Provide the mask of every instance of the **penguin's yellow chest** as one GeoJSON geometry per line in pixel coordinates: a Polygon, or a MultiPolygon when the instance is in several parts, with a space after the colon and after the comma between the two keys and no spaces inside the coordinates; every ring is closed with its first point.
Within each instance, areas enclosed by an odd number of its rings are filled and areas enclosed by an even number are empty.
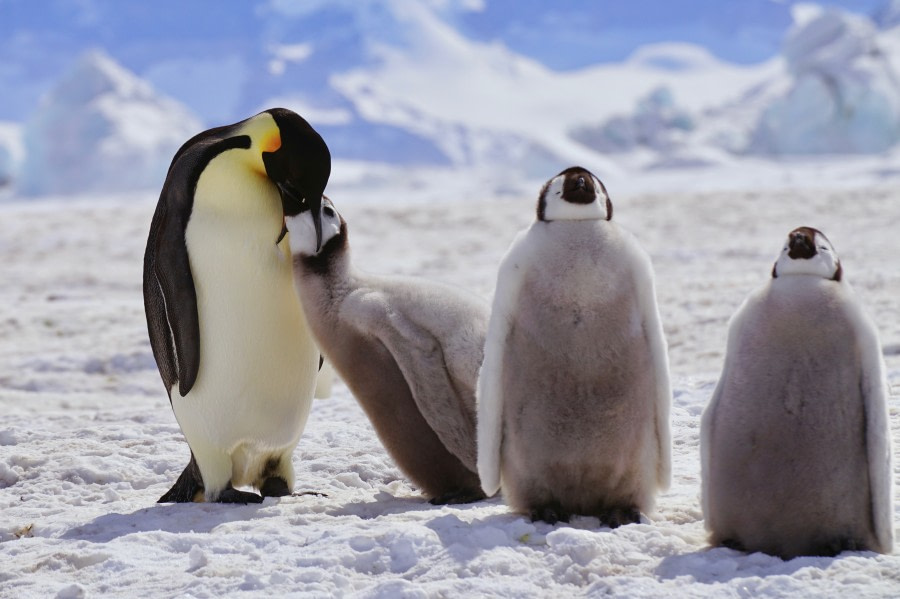
{"type": "Polygon", "coordinates": [[[233,168],[220,157],[205,170],[197,185],[193,209],[186,230],[186,241],[197,298],[200,329],[200,364],[196,384],[185,398],[173,392],[173,408],[190,445],[195,446],[192,437],[230,454],[240,447],[264,459],[265,454],[296,445],[309,411],[318,365],[318,351],[307,328],[293,283],[287,236],[276,246],[282,225],[282,209],[277,189],[266,178],[245,169],[233,168]]]}

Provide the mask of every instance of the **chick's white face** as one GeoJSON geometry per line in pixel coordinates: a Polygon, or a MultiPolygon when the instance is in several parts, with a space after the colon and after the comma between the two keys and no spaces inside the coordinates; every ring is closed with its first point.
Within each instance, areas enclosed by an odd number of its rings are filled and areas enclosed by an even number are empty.
{"type": "Polygon", "coordinates": [[[539,198],[538,213],[539,220],[546,221],[589,220],[610,220],[611,204],[603,184],[592,173],[580,167],[573,167],[564,171],[546,183],[539,198]]]}
{"type": "Polygon", "coordinates": [[[321,209],[322,246],[316,251],[316,233],[311,212],[307,210],[297,215],[285,217],[286,226],[290,234],[290,246],[292,255],[311,256],[317,255],[332,238],[340,234],[341,228],[341,218],[330,199],[323,195],[321,209]]]}
{"type": "Polygon", "coordinates": [[[800,227],[790,232],[773,269],[773,277],[777,278],[782,276],[797,275],[809,275],[837,281],[841,280],[842,270],[839,258],[830,242],[824,234],[812,227],[800,227]]]}

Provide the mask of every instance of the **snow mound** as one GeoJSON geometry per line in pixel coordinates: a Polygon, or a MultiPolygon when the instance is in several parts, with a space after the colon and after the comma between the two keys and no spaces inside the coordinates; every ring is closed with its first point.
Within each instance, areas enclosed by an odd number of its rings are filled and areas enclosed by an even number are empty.
{"type": "Polygon", "coordinates": [[[248,115],[273,105],[288,107],[304,116],[326,140],[334,157],[349,160],[370,160],[400,164],[448,165],[451,161],[440,146],[414,128],[362,113],[352,98],[347,98],[333,81],[343,73],[377,68],[383,62],[381,49],[390,48],[399,53],[414,52],[419,26],[417,20],[433,13],[433,7],[412,5],[408,11],[404,0],[360,2],[342,0],[336,2],[272,3],[261,16],[274,33],[266,48],[267,68],[259,69],[245,82],[243,109],[248,115]],[[287,21],[293,24],[288,29],[283,25],[287,21]]]}
{"type": "Polygon", "coordinates": [[[775,99],[763,112],[752,135],[748,150],[752,153],[776,154],[878,153],[894,145],[900,138],[900,79],[880,47],[875,26],[868,18],[832,10],[824,10],[801,25],[796,26],[787,36],[783,53],[791,83],[786,93],[775,99]]]}
{"type": "Polygon", "coordinates": [[[186,108],[175,101],[156,93],[151,86],[123,68],[102,52],[90,51],[81,57],[75,66],[43,100],[24,128],[25,159],[18,191],[25,195],[64,194],[110,190],[152,189],[161,187],[172,156],[184,141],[203,128],[186,108]]]}
{"type": "Polygon", "coordinates": [[[678,145],[683,139],[684,135],[695,128],[695,121],[688,112],[676,105],[673,94],[667,86],[660,86],[638,101],[633,114],[616,116],[595,127],[584,127],[576,129],[572,134],[573,138],[591,148],[603,152],[618,152],[629,151],[641,146],[656,150],[667,151],[678,145]]]}
{"type": "Polygon", "coordinates": [[[637,49],[629,56],[627,63],[637,68],[657,69],[667,71],[676,71],[705,70],[720,67],[723,63],[714,57],[706,48],[688,43],[656,43],[645,45],[637,49]]]}
{"type": "Polygon", "coordinates": [[[431,142],[446,162],[455,165],[498,164],[528,170],[535,167],[554,171],[564,161],[559,150],[523,128],[524,123],[536,124],[525,108],[515,106],[546,73],[540,66],[499,46],[482,44],[466,39],[428,7],[399,0],[379,4],[379,10],[367,15],[364,26],[367,62],[333,76],[328,82],[353,108],[362,120],[384,127],[390,127],[431,142]]]}

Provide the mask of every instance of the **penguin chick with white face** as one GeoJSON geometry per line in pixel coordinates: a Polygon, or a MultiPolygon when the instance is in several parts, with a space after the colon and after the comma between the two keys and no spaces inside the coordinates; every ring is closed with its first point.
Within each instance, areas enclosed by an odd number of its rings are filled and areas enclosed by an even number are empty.
{"type": "Polygon", "coordinates": [[[656,304],[652,269],[648,257],[631,235],[612,222],[612,204],[602,183],[586,169],[572,166],[547,182],[539,195],[537,221],[516,237],[500,267],[478,388],[478,467],[484,491],[490,496],[502,486],[505,499],[514,510],[551,523],[568,520],[571,514],[595,516],[611,527],[639,521],[641,511],[651,510],[657,490],[668,485],[670,476],[669,385],[667,350],[656,304]]]}
{"type": "Polygon", "coordinates": [[[152,349],[174,411],[191,451],[190,463],[160,502],[186,502],[204,498],[208,501],[245,503],[263,501],[260,495],[235,489],[246,484],[258,488],[264,497],[290,494],[294,479],[291,457],[307,419],[320,356],[305,322],[292,279],[291,258],[283,217],[303,211],[315,213],[314,229],[318,229],[319,204],[330,173],[330,154],[323,140],[303,118],[286,109],[271,109],[238,123],[205,131],[186,142],[173,159],[152,221],[144,261],[144,301],[152,349]]]}
{"type": "Polygon", "coordinates": [[[877,332],[843,277],[841,264],[829,240],[817,229],[801,227],[791,232],[766,285],[751,294],[730,321],[724,369],[701,424],[702,496],[705,521],[711,543],[750,552],[760,551],[787,559],[802,555],[834,555],[848,549],[891,552],[893,543],[892,454],[887,407],[888,391],[877,332]]]}
{"type": "Polygon", "coordinates": [[[358,272],[351,264],[346,223],[327,198],[322,202],[322,246],[317,249],[312,215],[306,212],[286,220],[291,236],[295,282],[310,326],[322,351],[364,409],[382,443],[397,465],[435,504],[462,503],[484,498],[476,472],[475,384],[482,358],[489,308],[481,299],[450,286],[416,278],[375,276],[358,272]]]}

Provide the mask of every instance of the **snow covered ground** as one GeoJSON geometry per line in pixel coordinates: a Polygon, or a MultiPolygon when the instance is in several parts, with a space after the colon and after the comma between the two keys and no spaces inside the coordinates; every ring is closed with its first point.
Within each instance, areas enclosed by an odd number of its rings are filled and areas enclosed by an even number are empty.
{"type": "MultiPolygon", "coordinates": [[[[796,225],[812,225],[826,232],[842,257],[845,274],[880,327],[891,383],[900,391],[900,192],[888,169],[876,162],[856,167],[857,178],[843,165],[748,171],[741,165],[724,172],[708,190],[681,192],[683,182],[704,178],[702,170],[673,175],[631,185],[614,177],[607,181],[618,220],[632,231],[652,255],[673,373],[674,482],[646,523],[609,530],[590,517],[551,527],[509,513],[500,498],[465,506],[436,507],[424,502],[388,458],[349,392],[337,383],[332,399],[317,401],[294,458],[298,490],[325,493],[265,501],[259,506],[156,505],[188,460],[188,450],[167,401],[148,343],[141,293],[142,255],[156,196],[147,194],[0,204],[0,597],[185,596],[301,596],[422,597],[426,596],[819,597],[900,597],[900,554],[846,553],[834,558],[799,558],[791,561],[706,546],[700,506],[698,424],[721,367],[727,320],[748,292],[765,281],[785,234],[796,225]],[[807,173],[804,186],[794,185],[789,172],[807,173]],[[885,179],[861,176],[878,170],[885,179]]],[[[517,231],[531,221],[540,181],[520,182],[498,170],[477,174],[387,170],[380,174],[338,164],[328,193],[348,220],[356,263],[367,270],[418,275],[453,282],[490,297],[498,262],[517,231]]],[[[894,439],[900,439],[900,398],[894,395],[890,406],[894,439]]]]}

